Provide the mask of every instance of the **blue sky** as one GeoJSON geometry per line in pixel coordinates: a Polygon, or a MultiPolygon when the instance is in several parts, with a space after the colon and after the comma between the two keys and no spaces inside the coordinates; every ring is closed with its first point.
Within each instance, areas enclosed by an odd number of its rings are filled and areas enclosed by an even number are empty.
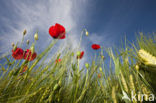
{"type": "MultiPolygon", "coordinates": [[[[38,29],[39,35],[39,40],[36,48],[40,50],[44,49],[52,40],[48,33],[48,30],[50,26],[55,24],[56,22],[64,25],[67,31],[67,39],[59,41],[58,45],[63,44],[63,47],[70,44],[74,48],[78,43],[80,36],[81,31],[84,27],[89,31],[90,35],[83,38],[82,46],[82,50],[86,50],[86,57],[90,57],[95,51],[90,48],[92,43],[97,43],[105,47],[110,47],[115,46],[119,47],[122,39],[126,36],[128,41],[135,41],[136,33],[140,32],[151,33],[156,31],[156,0],[0,0],[0,54],[4,53],[11,50],[11,43],[19,41],[22,39],[22,33],[24,29],[27,29],[28,33],[26,36],[25,40],[29,39],[32,43],[33,39],[33,35],[38,29]]],[[[56,47],[53,49],[57,49],[57,45],[56,47]]],[[[85,61],[86,59],[82,60],[85,61]]]]}

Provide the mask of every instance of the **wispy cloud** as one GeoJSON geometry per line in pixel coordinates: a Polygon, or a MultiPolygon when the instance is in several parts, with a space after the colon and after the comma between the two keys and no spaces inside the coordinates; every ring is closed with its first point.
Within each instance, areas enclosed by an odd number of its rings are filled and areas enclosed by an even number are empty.
{"type": "MultiPolygon", "coordinates": [[[[5,47],[12,47],[10,46],[11,42],[13,42],[20,41],[22,37],[22,31],[25,29],[27,29],[28,33],[25,37],[31,39],[36,31],[37,30],[39,30],[39,37],[44,43],[39,43],[43,45],[43,48],[45,43],[46,46],[48,42],[52,40],[48,34],[48,30],[50,26],[55,24],[57,22],[65,26],[66,30],[72,34],[68,40],[75,40],[73,41],[72,42],[74,48],[78,41],[77,36],[77,31],[75,28],[80,24],[77,24],[78,19],[73,17],[81,15],[81,12],[77,12],[73,11],[76,9],[78,11],[84,11],[82,6],[81,5],[82,2],[85,3],[85,0],[80,0],[81,2],[80,4],[78,1],[76,7],[72,7],[75,2],[71,0],[48,0],[44,1],[42,0],[26,1],[16,0],[16,2],[12,1],[6,4],[8,8],[11,5],[12,8],[10,16],[15,16],[18,18],[14,19],[10,19],[9,17],[3,16],[2,15],[1,19],[3,22],[2,26],[3,25],[5,25],[7,27],[7,31],[0,33],[4,35],[1,38],[2,42],[0,47],[3,48],[4,46],[7,50],[8,48],[5,47]]],[[[68,34],[67,32],[67,36],[68,38],[68,34]]]]}
{"type": "MultiPolygon", "coordinates": [[[[45,48],[52,40],[52,39],[48,33],[48,30],[50,26],[55,24],[56,22],[61,24],[66,28],[67,34],[67,39],[59,41],[63,46],[64,47],[70,43],[71,47],[71,48],[75,48],[79,42],[79,36],[80,38],[79,32],[81,32],[76,29],[79,25],[80,27],[79,22],[80,22],[78,17],[83,14],[85,10],[82,6],[83,3],[83,5],[87,5],[87,0],[81,0],[77,1],[69,0],[45,0],[47,1],[40,0],[36,0],[30,1],[32,0],[26,1],[20,0],[12,1],[10,0],[10,2],[5,2],[6,8],[11,8],[10,11],[11,13],[7,16],[0,15],[1,17],[1,21],[3,21],[3,24],[0,24],[7,28],[7,30],[2,30],[0,40],[1,38],[0,44],[1,52],[3,53],[11,50],[11,43],[14,42],[21,41],[22,37],[22,33],[25,28],[27,32],[25,39],[30,39],[31,43],[33,39],[33,35],[38,29],[39,33],[39,40],[36,46],[41,50],[45,48]]],[[[58,49],[56,45],[54,50],[58,49]]],[[[84,62],[86,58],[84,58],[82,62],[84,62]]],[[[66,48],[61,48],[63,49],[60,51],[62,51],[66,48]]],[[[83,50],[85,49],[82,45],[83,50]]]]}

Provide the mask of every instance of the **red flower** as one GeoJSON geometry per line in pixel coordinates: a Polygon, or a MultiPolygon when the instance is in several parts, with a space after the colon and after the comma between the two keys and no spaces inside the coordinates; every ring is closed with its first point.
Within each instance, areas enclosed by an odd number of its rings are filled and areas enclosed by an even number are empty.
{"type": "Polygon", "coordinates": [[[98,74],[98,78],[101,78],[101,74],[98,74]]]}
{"type": "Polygon", "coordinates": [[[27,49],[24,54],[24,59],[29,60],[27,61],[32,61],[33,60],[37,57],[37,53],[35,52],[32,54],[31,50],[27,49]]]}
{"type": "Polygon", "coordinates": [[[101,48],[100,45],[96,44],[93,44],[92,47],[92,49],[97,50],[101,48]]]}
{"type": "Polygon", "coordinates": [[[27,67],[29,66],[25,65],[21,73],[23,73],[29,68],[27,67]]]}
{"type": "Polygon", "coordinates": [[[56,59],[56,63],[61,62],[61,61],[60,57],[59,59],[56,59]]]}
{"type": "Polygon", "coordinates": [[[16,50],[12,50],[12,54],[13,58],[19,60],[19,59],[23,59],[23,55],[24,53],[23,49],[19,48],[16,48],[16,50]]]}
{"type": "Polygon", "coordinates": [[[65,37],[65,28],[61,25],[57,23],[55,25],[50,27],[49,30],[49,34],[55,39],[64,39],[65,37]]]}
{"type": "Polygon", "coordinates": [[[80,54],[80,55],[77,56],[77,59],[82,59],[83,55],[84,55],[84,51],[83,50],[80,54]]]}

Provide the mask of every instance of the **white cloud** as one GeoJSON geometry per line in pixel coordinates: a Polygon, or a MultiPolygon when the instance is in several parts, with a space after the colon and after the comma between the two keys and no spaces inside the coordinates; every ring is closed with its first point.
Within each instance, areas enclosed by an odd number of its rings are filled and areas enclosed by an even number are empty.
{"type": "Polygon", "coordinates": [[[28,32],[26,36],[27,40],[28,38],[32,40],[33,34],[37,31],[35,30],[39,30],[39,39],[38,43],[40,48],[39,49],[45,48],[51,41],[53,39],[48,35],[48,30],[50,26],[55,24],[56,22],[61,24],[66,27],[67,33],[67,37],[68,39],[63,40],[60,42],[68,46],[69,41],[72,45],[72,47],[76,47],[79,41],[79,37],[78,33],[81,32],[76,29],[79,25],[76,23],[80,20],[74,17],[78,17],[81,15],[81,11],[85,11],[81,3],[87,4],[85,0],[73,1],[75,0],[36,0],[32,1],[30,0],[26,1],[22,0],[18,0],[14,1],[6,2],[7,8],[12,7],[11,13],[10,16],[18,17],[15,19],[11,19],[7,16],[3,16],[0,18],[4,20],[3,21],[6,28],[7,26],[7,31],[1,33],[4,35],[1,38],[1,43],[0,47],[2,51],[0,52],[5,52],[9,50],[11,50],[11,43],[14,42],[21,41],[22,37],[22,33],[25,28],[28,32]]]}
{"type": "MultiPolygon", "coordinates": [[[[28,30],[28,35],[25,36],[29,36],[33,34],[36,29],[39,29],[39,31],[42,31],[46,33],[47,34],[41,34],[39,35],[44,36],[45,39],[50,38],[47,36],[49,27],[57,22],[65,26],[66,30],[71,32],[72,33],[74,34],[78,31],[71,31],[74,27],[75,29],[77,25],[78,26],[76,23],[77,19],[72,17],[74,16],[73,15],[81,15],[79,11],[78,13],[80,14],[77,14],[73,11],[76,9],[73,9],[73,0],[48,0],[44,1],[42,0],[30,1],[31,2],[26,1],[16,0],[16,2],[14,1],[11,2],[10,5],[13,5],[13,12],[10,16],[14,15],[19,19],[15,21],[12,19],[10,19],[6,17],[2,17],[3,20],[4,18],[5,24],[8,29],[7,34],[9,35],[4,35],[4,39],[10,37],[9,40],[12,41],[16,41],[21,40],[22,36],[22,34],[21,36],[23,30],[26,29],[28,30]],[[16,26],[16,27],[14,26],[15,24],[16,26]],[[12,33],[11,34],[11,35],[8,34],[12,33]]],[[[77,10],[82,11],[80,10],[84,11],[83,8],[80,3],[77,2],[77,10]]]]}

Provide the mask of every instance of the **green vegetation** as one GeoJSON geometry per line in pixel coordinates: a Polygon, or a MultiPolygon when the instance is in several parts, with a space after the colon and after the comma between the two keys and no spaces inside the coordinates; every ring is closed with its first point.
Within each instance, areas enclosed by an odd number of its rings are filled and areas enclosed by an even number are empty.
{"type": "MultiPolygon", "coordinates": [[[[156,83],[155,79],[156,75],[156,36],[147,37],[142,34],[137,38],[137,44],[131,44],[131,47],[125,45],[125,47],[119,49],[115,52],[109,48],[105,50],[101,49],[101,55],[94,60],[93,59],[91,64],[86,63],[82,69],[80,69],[80,65],[81,59],[76,58],[77,53],[67,47],[65,51],[62,53],[58,51],[47,63],[46,59],[49,52],[58,41],[59,40],[54,39],[50,45],[40,54],[39,54],[35,60],[29,62],[25,60],[15,60],[11,55],[3,57],[0,59],[6,62],[0,64],[0,103],[113,103],[119,103],[124,102],[128,103],[132,102],[136,103],[142,101],[148,101],[152,100],[152,94],[156,94],[156,83]],[[104,63],[107,59],[106,57],[104,60],[103,54],[104,52],[108,53],[109,57],[111,58],[109,64],[104,63]],[[138,97],[142,94],[148,94],[144,98],[139,101],[138,97]],[[132,97],[132,91],[136,96],[136,101],[131,99],[132,97]],[[127,95],[130,99],[122,99],[123,95],[127,95]],[[61,58],[61,61],[57,61],[55,60],[61,58]],[[26,69],[25,65],[27,66],[27,71],[26,69]],[[26,70],[23,72],[24,69],[26,70]]],[[[31,45],[35,46],[37,41],[31,45]]]]}

